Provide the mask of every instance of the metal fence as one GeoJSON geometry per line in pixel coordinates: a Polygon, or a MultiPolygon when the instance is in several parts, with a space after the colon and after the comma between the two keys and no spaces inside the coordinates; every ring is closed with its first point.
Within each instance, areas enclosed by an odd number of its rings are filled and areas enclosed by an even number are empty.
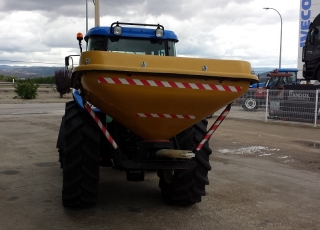
{"type": "MultiPolygon", "coordinates": [[[[15,83],[13,82],[0,82],[0,86],[6,87],[6,86],[10,87],[14,87],[15,83]]],[[[56,84],[38,84],[39,86],[44,87],[52,87],[56,84]]]]}
{"type": "MultiPolygon", "coordinates": [[[[316,126],[320,126],[320,89],[314,90],[277,90],[255,89],[249,89],[245,95],[233,102],[232,108],[228,116],[229,117],[245,119],[269,121],[292,122],[297,122],[316,126]]],[[[220,110],[214,114],[216,115],[220,114],[220,110]]]]}

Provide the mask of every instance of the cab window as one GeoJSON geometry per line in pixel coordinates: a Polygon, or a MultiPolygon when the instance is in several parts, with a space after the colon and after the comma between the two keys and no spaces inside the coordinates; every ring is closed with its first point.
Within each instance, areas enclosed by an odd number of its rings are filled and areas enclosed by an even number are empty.
{"type": "Polygon", "coordinates": [[[111,52],[130,53],[136,54],[151,55],[162,56],[166,56],[166,49],[165,42],[164,40],[160,40],[138,39],[133,39],[121,38],[113,40],[111,39],[113,38],[108,38],[108,40],[107,51],[111,52]]]}
{"type": "Polygon", "coordinates": [[[93,50],[98,50],[103,51],[101,50],[106,50],[106,37],[102,36],[93,36],[95,37],[90,37],[88,41],[88,45],[87,49],[88,51],[93,50]]]}
{"type": "Polygon", "coordinates": [[[141,39],[123,38],[113,37],[97,36],[93,36],[88,38],[88,44],[87,51],[96,50],[103,50],[111,52],[126,53],[138,54],[143,55],[168,56],[176,56],[175,41],[170,41],[158,39],[141,39]]]}

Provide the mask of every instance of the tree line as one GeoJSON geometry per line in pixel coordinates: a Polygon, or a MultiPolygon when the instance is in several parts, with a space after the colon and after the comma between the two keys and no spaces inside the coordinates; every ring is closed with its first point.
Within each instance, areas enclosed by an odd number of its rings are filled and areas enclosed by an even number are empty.
{"type": "MultiPolygon", "coordinates": [[[[48,76],[44,77],[40,77],[28,78],[28,79],[33,81],[36,84],[55,84],[55,76],[48,76]]],[[[16,81],[22,81],[22,79],[15,76],[5,76],[1,74],[0,75],[0,82],[13,82],[13,80],[16,81]]]]}

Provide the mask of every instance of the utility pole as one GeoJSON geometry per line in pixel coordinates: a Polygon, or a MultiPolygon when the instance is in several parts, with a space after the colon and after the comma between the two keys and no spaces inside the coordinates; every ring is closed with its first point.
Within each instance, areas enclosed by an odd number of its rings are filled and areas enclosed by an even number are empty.
{"type": "Polygon", "coordinates": [[[99,4],[99,0],[93,0],[95,7],[95,26],[97,26],[95,27],[100,26],[100,13],[99,4]]]}
{"type": "Polygon", "coordinates": [[[88,0],[86,0],[86,32],[88,32],[88,0]]]}

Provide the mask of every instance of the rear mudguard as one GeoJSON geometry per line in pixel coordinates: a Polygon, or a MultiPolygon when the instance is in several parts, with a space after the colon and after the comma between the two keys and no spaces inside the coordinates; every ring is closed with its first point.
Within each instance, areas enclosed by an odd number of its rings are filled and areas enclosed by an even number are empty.
{"type": "MultiPolygon", "coordinates": [[[[73,97],[75,101],[78,105],[80,107],[84,110],[85,110],[83,101],[82,96],[81,96],[79,91],[75,89],[74,88],[72,92],[73,96],[73,97]]],[[[99,112],[97,113],[101,112],[98,108],[94,107],[91,107],[94,112],[96,113],[99,112]]]]}
{"type": "MultiPolygon", "coordinates": [[[[64,149],[64,126],[65,116],[63,116],[61,122],[58,137],[56,147],[57,148],[61,150],[64,149]]],[[[83,103],[82,97],[81,96],[78,90],[74,89],[73,88],[72,95],[73,93],[73,97],[78,106],[84,110],[85,110],[83,103]]],[[[101,112],[98,108],[94,107],[92,107],[92,110],[96,113],[101,113],[101,112]]],[[[113,121],[112,120],[112,118],[108,116],[106,116],[107,122],[113,121]]]]}

